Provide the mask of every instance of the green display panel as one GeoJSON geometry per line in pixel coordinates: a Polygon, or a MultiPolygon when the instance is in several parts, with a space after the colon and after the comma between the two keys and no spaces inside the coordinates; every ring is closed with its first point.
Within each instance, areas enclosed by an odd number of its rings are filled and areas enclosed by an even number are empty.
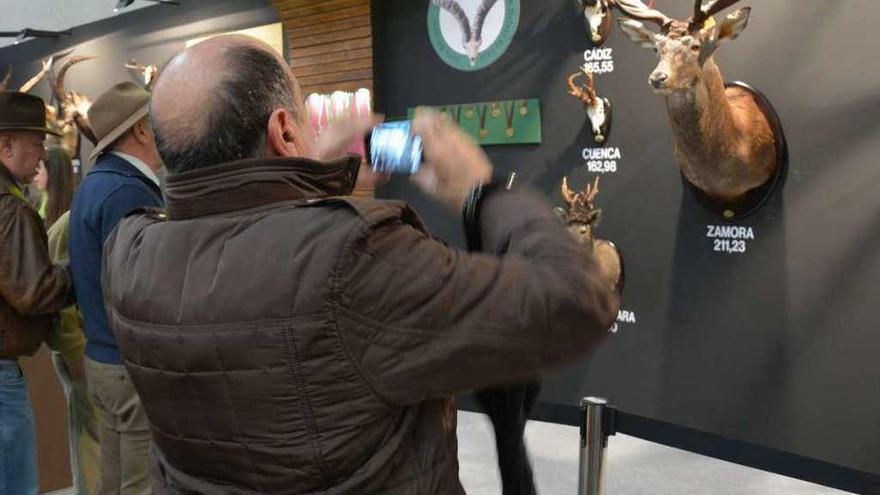
{"type": "MultiPolygon", "coordinates": [[[[540,103],[538,99],[513,100],[443,105],[433,107],[450,116],[464,130],[473,137],[481,145],[497,145],[540,144],[542,139],[541,126],[540,103]]],[[[416,108],[408,108],[408,118],[412,119],[416,108]]]]}

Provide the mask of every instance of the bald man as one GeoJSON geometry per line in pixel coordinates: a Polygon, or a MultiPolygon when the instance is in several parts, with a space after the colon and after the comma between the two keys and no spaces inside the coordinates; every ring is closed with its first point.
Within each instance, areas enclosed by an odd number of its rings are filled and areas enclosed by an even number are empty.
{"type": "Polygon", "coordinates": [[[425,162],[413,179],[428,195],[462,216],[471,241],[482,253],[461,252],[431,238],[415,212],[404,203],[351,196],[361,160],[342,154],[373,125],[370,120],[349,121],[325,132],[317,143],[311,138],[298,84],[283,60],[264,44],[243,36],[212,38],[181,53],[170,62],[155,85],[150,114],[156,144],[168,171],[165,211],[146,211],[125,218],[104,246],[104,293],[123,358],[152,425],[151,478],[156,493],[293,494],[459,494],[454,393],[529,376],[585,354],[605,336],[617,313],[618,295],[594,262],[572,240],[542,198],[526,190],[508,191],[492,182],[492,166],[485,154],[449,121],[430,111],[419,112],[413,125],[424,141],[425,162]]]}

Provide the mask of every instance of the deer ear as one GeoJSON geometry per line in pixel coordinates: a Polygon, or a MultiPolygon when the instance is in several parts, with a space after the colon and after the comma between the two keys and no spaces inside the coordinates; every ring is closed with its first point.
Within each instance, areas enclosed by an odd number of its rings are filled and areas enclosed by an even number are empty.
{"type": "Polygon", "coordinates": [[[647,49],[655,49],[655,33],[650,30],[641,22],[619,17],[618,22],[621,28],[628,37],[635,43],[647,49]]]}
{"type": "Polygon", "coordinates": [[[751,7],[744,7],[728,15],[720,24],[717,28],[715,38],[719,42],[733,40],[737,38],[747,27],[750,16],[751,7]]]}

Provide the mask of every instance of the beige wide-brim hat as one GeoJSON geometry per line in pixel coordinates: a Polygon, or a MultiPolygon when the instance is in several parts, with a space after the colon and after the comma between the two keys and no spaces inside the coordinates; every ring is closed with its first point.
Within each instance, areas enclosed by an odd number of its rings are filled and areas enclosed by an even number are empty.
{"type": "Polygon", "coordinates": [[[98,142],[90,156],[92,162],[110,145],[129,130],[132,126],[148,114],[149,108],[150,93],[144,89],[131,82],[124,82],[115,85],[104,93],[93,103],[88,111],[88,117],[93,131],[98,142]]]}

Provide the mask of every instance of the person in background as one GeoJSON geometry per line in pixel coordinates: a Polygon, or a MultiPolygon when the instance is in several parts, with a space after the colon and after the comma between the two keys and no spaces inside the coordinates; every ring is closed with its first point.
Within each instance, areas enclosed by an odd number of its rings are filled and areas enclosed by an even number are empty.
{"type": "MultiPolygon", "coordinates": [[[[84,375],[84,360],[85,340],[82,317],[75,305],[62,309],[57,329],[47,338],[47,345],[53,349],[52,360],[65,394],[67,405],[68,436],[72,477],[75,495],[90,495],[96,492],[100,471],[100,447],[98,439],[96,411],[89,396],[84,375]]],[[[49,227],[48,233],[49,253],[53,261],[68,259],[69,210],[49,227]]]]}
{"type": "Polygon", "coordinates": [[[157,494],[464,494],[458,475],[455,393],[523,379],[582,356],[602,342],[617,315],[619,299],[614,283],[604,278],[598,262],[575,243],[545,200],[526,186],[511,191],[493,179],[492,164],[480,148],[450,120],[424,108],[417,111],[412,127],[424,143],[424,163],[412,180],[430,196],[461,216],[474,254],[451,248],[430,236],[415,211],[402,202],[351,196],[361,161],[344,153],[376,123],[368,118],[353,122],[346,137],[329,127],[316,142],[309,131],[299,85],[285,61],[266,44],[246,36],[219,36],[190,47],[170,61],[157,81],[149,109],[157,147],[170,172],[165,186],[166,210],[140,210],[123,219],[104,245],[103,286],[107,312],[131,378],[143,401],[152,428],[151,479],[157,494]]]}
{"type": "Polygon", "coordinates": [[[97,493],[101,495],[110,494],[137,495],[150,493],[147,452],[151,436],[148,423],[139,398],[123,365],[113,330],[107,321],[101,284],[102,250],[105,241],[123,216],[138,208],[162,206],[162,197],[158,173],[162,167],[147,117],[150,94],[135,84],[126,82],[117,84],[101,95],[90,108],[88,116],[98,141],[91,158],[97,161],[75,193],[69,220],[69,251],[78,307],[83,316],[87,342],[85,350],[85,370],[87,386],[99,418],[98,436],[101,452],[100,480],[97,493]]]}
{"type": "MultiPolygon", "coordinates": [[[[95,492],[100,454],[94,415],[94,409],[86,389],[83,363],[85,343],[81,316],[74,305],[61,310],[59,324],[46,338],[47,345],[51,350],[51,358],[64,392],[67,408],[68,436],[73,483],[76,495],[87,495],[95,492]]],[[[53,146],[47,150],[47,160],[41,160],[37,173],[31,184],[38,194],[38,200],[35,206],[48,228],[48,242],[50,257],[56,263],[69,259],[67,243],[69,212],[75,186],[75,181],[71,159],[61,147],[53,146]]]]}
{"type": "Polygon", "coordinates": [[[44,142],[47,133],[54,133],[46,126],[44,101],[40,98],[17,92],[0,92],[0,494],[36,495],[38,489],[37,460],[34,418],[18,357],[34,354],[53,329],[58,311],[71,304],[73,295],[71,277],[66,267],[52,263],[49,257],[46,232],[42,220],[28,202],[22,190],[34,177],[40,161],[47,158],[44,142]]]}
{"type": "Polygon", "coordinates": [[[37,211],[44,220],[47,228],[51,227],[61,216],[69,210],[76,184],[71,161],[64,150],[59,147],[50,147],[47,152],[48,158],[41,162],[31,185],[39,192],[37,211]]]}

